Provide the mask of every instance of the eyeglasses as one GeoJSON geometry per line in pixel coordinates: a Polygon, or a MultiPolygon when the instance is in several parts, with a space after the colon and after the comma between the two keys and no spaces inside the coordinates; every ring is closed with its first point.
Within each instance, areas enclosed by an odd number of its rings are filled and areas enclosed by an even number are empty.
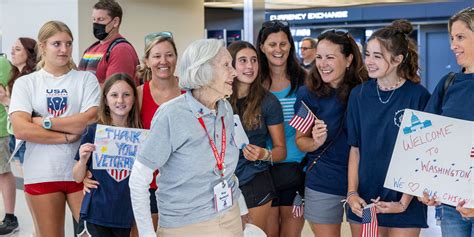
{"type": "Polygon", "coordinates": [[[147,45],[154,40],[159,37],[168,38],[174,39],[173,38],[173,36],[171,32],[167,31],[164,31],[160,32],[154,32],[149,34],[145,36],[144,41],[145,39],[145,46],[147,45]]]}
{"type": "Polygon", "coordinates": [[[285,28],[289,28],[289,23],[288,21],[272,20],[271,21],[267,21],[262,24],[262,28],[272,28],[277,26],[280,27],[285,28]]]}

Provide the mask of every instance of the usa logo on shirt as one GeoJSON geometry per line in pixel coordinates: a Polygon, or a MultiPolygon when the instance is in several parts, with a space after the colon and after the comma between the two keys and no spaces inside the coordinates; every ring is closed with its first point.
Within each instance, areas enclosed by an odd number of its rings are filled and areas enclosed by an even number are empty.
{"type": "Polygon", "coordinates": [[[68,107],[68,93],[66,89],[47,89],[46,91],[47,101],[48,113],[52,115],[53,117],[57,117],[65,113],[68,107]]]}
{"type": "Polygon", "coordinates": [[[130,171],[128,170],[107,169],[107,172],[111,178],[112,177],[116,182],[120,182],[128,178],[130,174],[130,171]]]}

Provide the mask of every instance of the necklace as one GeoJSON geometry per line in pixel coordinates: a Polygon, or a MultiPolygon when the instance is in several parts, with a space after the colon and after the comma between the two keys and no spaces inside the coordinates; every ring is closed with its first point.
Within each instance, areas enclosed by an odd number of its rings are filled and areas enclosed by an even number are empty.
{"type": "Polygon", "coordinates": [[[395,85],[388,87],[384,87],[382,86],[378,83],[378,79],[377,82],[377,86],[381,89],[385,91],[387,91],[395,89],[401,84],[402,80],[399,76],[399,79],[395,85]]]}
{"type": "Polygon", "coordinates": [[[383,104],[387,104],[390,100],[394,93],[396,89],[395,87],[394,91],[393,89],[389,96],[387,100],[383,101],[381,97],[379,88],[378,86],[376,87],[379,101],[383,104]]]}

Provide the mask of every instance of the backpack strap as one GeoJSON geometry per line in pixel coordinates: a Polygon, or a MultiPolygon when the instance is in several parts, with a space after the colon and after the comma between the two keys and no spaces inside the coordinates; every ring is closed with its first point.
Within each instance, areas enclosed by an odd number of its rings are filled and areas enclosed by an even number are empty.
{"type": "Polygon", "coordinates": [[[454,72],[450,72],[448,75],[448,77],[445,82],[443,88],[441,100],[443,104],[444,103],[444,99],[448,89],[453,83],[455,79],[456,74],[454,72]]]}
{"type": "Polygon", "coordinates": [[[130,45],[131,45],[125,38],[119,37],[120,38],[116,38],[108,47],[105,55],[105,59],[107,63],[108,63],[111,51],[112,51],[113,47],[114,47],[118,44],[122,43],[126,43],[130,45]]]}

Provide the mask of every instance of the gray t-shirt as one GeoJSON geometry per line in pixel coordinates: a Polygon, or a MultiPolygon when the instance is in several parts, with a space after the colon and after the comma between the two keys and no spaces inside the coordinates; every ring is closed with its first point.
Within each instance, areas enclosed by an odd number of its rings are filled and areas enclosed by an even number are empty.
{"type": "Polygon", "coordinates": [[[239,155],[239,151],[234,141],[234,124],[232,108],[228,101],[222,100],[218,102],[217,116],[194,98],[189,90],[188,92],[160,106],[153,118],[149,137],[142,145],[137,156],[138,161],[154,170],[158,169],[160,173],[157,179],[158,188],[157,193],[159,212],[159,225],[166,228],[179,227],[213,219],[222,213],[217,213],[214,204],[214,186],[221,182],[221,178],[213,171],[216,164],[216,159],[213,154],[206,132],[200,124],[197,118],[202,117],[209,135],[213,139],[219,153],[221,152],[222,121],[220,117],[224,118],[226,137],[225,166],[225,173],[224,178],[232,189],[234,203],[236,202],[240,194],[234,174],[239,155]]]}

